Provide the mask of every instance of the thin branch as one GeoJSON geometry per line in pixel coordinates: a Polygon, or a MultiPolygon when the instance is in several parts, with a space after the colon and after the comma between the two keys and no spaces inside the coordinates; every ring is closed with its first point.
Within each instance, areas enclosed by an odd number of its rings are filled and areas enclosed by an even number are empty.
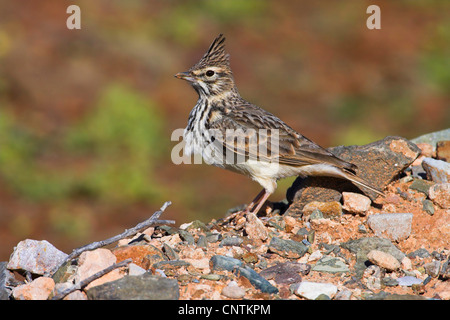
{"type": "Polygon", "coordinates": [[[51,298],[51,300],[60,300],[62,299],[69,294],[77,290],[81,290],[92,282],[96,280],[106,274],[118,268],[128,265],[133,260],[130,258],[117,263],[112,265],[94,274],[89,277],[58,294],[51,298]]]}
{"type": "Polygon", "coordinates": [[[63,265],[69,261],[79,256],[81,253],[103,247],[118,241],[125,238],[133,236],[141,230],[149,227],[156,224],[173,224],[176,222],[172,220],[158,220],[167,207],[171,205],[171,201],[166,201],[160,209],[153,214],[150,218],[138,224],[134,227],[130,229],[125,230],[125,232],[105,240],[100,241],[91,243],[73,250],[72,253],[67,256],[62,263],[53,269],[50,273],[52,275],[63,265]]]}

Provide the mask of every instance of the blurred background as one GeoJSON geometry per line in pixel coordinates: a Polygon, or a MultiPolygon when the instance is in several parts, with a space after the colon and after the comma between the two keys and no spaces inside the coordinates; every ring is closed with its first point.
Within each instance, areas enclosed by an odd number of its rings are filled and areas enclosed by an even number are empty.
{"type": "MultiPolygon", "coordinates": [[[[450,127],[450,2],[438,0],[359,1],[354,0],[326,1],[255,0],[201,1],[98,0],[94,1],[0,1],[0,260],[8,260],[14,246],[24,238],[45,239],[67,253],[79,246],[115,235],[146,219],[168,199],[174,203],[161,218],[176,220],[177,225],[197,219],[207,222],[224,216],[228,209],[250,201],[260,190],[260,186],[248,178],[205,165],[174,165],[171,161],[171,150],[177,143],[170,140],[173,129],[185,128],[188,114],[198,99],[193,89],[173,76],[195,64],[219,33],[225,34],[237,85],[243,97],[277,115],[300,132],[326,147],[344,144],[365,144],[392,134],[411,138],[450,127]],[[373,3],[381,7],[381,30],[368,30],[366,8],[373,3]],[[81,30],[68,30],[66,9],[72,3],[81,7],[81,30]]],[[[294,177],[281,182],[271,201],[281,201],[294,177]]]]}

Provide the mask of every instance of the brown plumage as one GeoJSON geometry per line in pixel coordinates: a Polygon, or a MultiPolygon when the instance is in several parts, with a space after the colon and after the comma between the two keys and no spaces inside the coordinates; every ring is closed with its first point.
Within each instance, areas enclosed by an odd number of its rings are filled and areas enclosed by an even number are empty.
{"type": "Polygon", "coordinates": [[[294,130],[276,116],[244,100],[238,92],[230,66],[229,55],[225,53],[225,37],[221,34],[213,42],[203,57],[188,72],[178,73],[176,77],[188,81],[200,95],[196,105],[192,110],[184,134],[185,154],[201,153],[206,163],[243,174],[258,182],[264,189],[247,208],[246,213],[253,209],[256,214],[266,200],[275,191],[277,179],[293,176],[327,176],[343,178],[383,196],[383,193],[355,174],[356,166],[339,158],[294,130]]]}

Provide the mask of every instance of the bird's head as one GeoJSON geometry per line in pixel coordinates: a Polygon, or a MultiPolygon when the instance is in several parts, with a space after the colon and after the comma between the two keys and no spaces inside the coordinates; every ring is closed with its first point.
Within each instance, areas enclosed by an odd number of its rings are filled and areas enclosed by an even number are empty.
{"type": "Polygon", "coordinates": [[[207,51],[198,63],[197,63],[186,72],[182,72],[175,75],[175,77],[188,81],[192,85],[199,95],[200,97],[204,96],[208,97],[224,95],[229,92],[237,92],[236,89],[229,61],[229,55],[225,53],[225,46],[224,44],[225,38],[221,33],[212,43],[207,51]]]}

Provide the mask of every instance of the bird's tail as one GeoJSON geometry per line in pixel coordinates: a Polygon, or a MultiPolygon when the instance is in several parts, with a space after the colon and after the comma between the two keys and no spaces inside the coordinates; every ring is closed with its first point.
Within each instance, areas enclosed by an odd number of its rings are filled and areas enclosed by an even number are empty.
{"type": "Polygon", "coordinates": [[[344,169],[340,170],[342,177],[349,180],[358,186],[361,186],[369,190],[374,192],[379,195],[384,197],[385,195],[382,191],[375,187],[371,185],[364,179],[360,177],[356,176],[357,175],[352,172],[344,169]]]}

